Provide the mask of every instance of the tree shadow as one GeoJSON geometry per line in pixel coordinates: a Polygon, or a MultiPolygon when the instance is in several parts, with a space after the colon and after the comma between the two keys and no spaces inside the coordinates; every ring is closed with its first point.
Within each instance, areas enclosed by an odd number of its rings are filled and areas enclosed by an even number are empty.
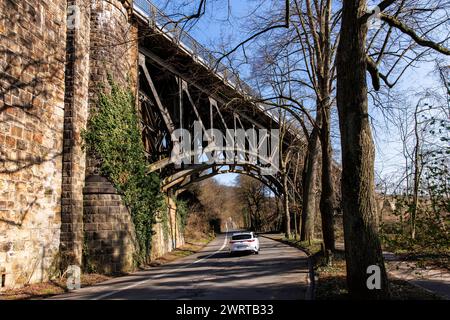
{"type": "Polygon", "coordinates": [[[0,133],[7,133],[0,140],[0,173],[12,174],[36,164],[50,161],[60,156],[62,152],[55,154],[49,152],[42,144],[42,135],[33,136],[38,129],[54,130],[49,109],[55,106],[50,103],[58,89],[56,86],[57,82],[64,84],[64,74],[60,67],[64,65],[65,51],[61,49],[61,39],[56,36],[44,38],[44,22],[38,10],[27,4],[12,0],[6,0],[3,6],[6,10],[0,14],[0,24],[6,28],[3,34],[7,46],[0,49],[0,133]],[[37,27],[33,31],[38,44],[18,34],[18,28],[29,26],[31,22],[37,27]],[[20,131],[20,138],[16,139],[7,136],[13,130],[13,126],[20,131]],[[26,145],[26,140],[37,142],[36,146],[26,145]],[[40,48],[39,44],[43,44],[45,48],[40,48]],[[29,133],[25,138],[26,129],[29,133]]]}
{"type": "MultiPolygon", "coordinates": [[[[46,103],[52,96],[50,82],[57,75],[58,71],[55,67],[51,67],[49,62],[55,55],[49,55],[39,59],[31,59],[24,53],[17,53],[7,50],[0,50],[0,57],[5,57],[6,66],[0,65],[1,84],[0,89],[0,126],[7,130],[14,124],[32,132],[29,137],[35,139],[37,143],[42,143],[43,136],[33,136],[35,129],[44,127],[53,130],[52,124],[41,115],[45,115],[46,103]]],[[[41,146],[34,149],[39,155],[34,155],[30,152],[31,146],[27,145],[24,139],[9,139],[7,135],[5,142],[0,147],[0,173],[12,174],[35,165],[50,161],[60,156],[63,152],[51,153],[41,146]],[[8,151],[12,150],[17,150],[14,154],[8,151]]]]}
{"type": "Polygon", "coordinates": [[[219,252],[216,254],[212,255],[208,254],[199,256],[198,259],[223,259],[241,257],[246,256],[250,256],[254,254],[252,251],[241,251],[237,252],[232,252],[234,253],[226,252],[219,252]]]}
{"type": "Polygon", "coordinates": [[[0,222],[2,222],[12,226],[21,227],[26,217],[30,212],[37,200],[37,197],[35,197],[32,202],[28,203],[26,209],[21,209],[21,211],[19,215],[19,219],[17,220],[11,220],[0,217],[0,222]]]}

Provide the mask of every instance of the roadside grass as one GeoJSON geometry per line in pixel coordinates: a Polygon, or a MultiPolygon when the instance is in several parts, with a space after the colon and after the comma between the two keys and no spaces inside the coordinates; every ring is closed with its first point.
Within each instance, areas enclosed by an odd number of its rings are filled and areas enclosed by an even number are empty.
{"type": "Polygon", "coordinates": [[[437,254],[433,252],[426,253],[419,253],[403,252],[400,250],[394,251],[394,253],[402,259],[400,260],[414,262],[418,268],[434,267],[446,269],[448,271],[450,271],[450,254],[437,254]]]}
{"type": "Polygon", "coordinates": [[[308,256],[312,256],[322,250],[321,245],[322,245],[322,241],[318,240],[312,240],[311,242],[307,241],[301,241],[294,238],[295,237],[287,238],[281,234],[271,234],[269,235],[264,235],[267,237],[274,240],[279,241],[286,244],[297,248],[306,252],[308,256]]]}
{"type": "Polygon", "coordinates": [[[286,237],[283,241],[288,244],[304,251],[309,255],[307,256],[313,256],[322,251],[322,241],[318,240],[307,241],[303,241],[292,239],[286,239],[286,237]]]}
{"type": "MultiPolygon", "coordinates": [[[[63,277],[45,282],[27,285],[21,288],[15,289],[10,289],[0,292],[0,300],[23,300],[42,299],[68,292],[66,284],[67,279],[63,277]]],[[[198,252],[211,241],[214,237],[210,235],[199,239],[188,239],[184,245],[163,256],[158,258],[149,265],[149,267],[156,266],[160,266],[165,264],[198,252]]],[[[113,278],[113,276],[104,275],[92,273],[93,274],[81,274],[81,287],[88,287],[105,281],[113,278]]]]}

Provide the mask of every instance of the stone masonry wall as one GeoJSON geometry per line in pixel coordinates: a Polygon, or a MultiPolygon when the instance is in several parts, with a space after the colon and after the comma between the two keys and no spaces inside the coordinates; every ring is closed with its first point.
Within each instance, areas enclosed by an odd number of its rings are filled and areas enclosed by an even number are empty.
{"type": "Polygon", "coordinates": [[[169,252],[178,247],[184,245],[184,237],[180,231],[180,227],[177,222],[176,213],[176,204],[173,199],[173,195],[167,195],[166,197],[168,212],[161,212],[158,219],[153,228],[154,234],[152,238],[152,242],[151,261],[169,252]],[[167,222],[166,224],[162,218],[162,214],[167,214],[167,222]]]}
{"type": "MultiPolygon", "coordinates": [[[[75,27],[67,29],[65,84],[64,134],[62,178],[61,224],[61,267],[63,271],[70,264],[81,265],[82,261],[83,235],[83,195],[82,191],[84,186],[86,157],[82,145],[81,133],[86,127],[88,111],[89,67],[90,27],[90,0],[68,0],[68,6],[76,6],[80,12],[79,24],[75,27]]],[[[68,15],[72,14],[73,10],[69,10],[68,15]]]]}
{"type": "MultiPolygon", "coordinates": [[[[88,117],[95,111],[98,90],[102,88],[108,90],[108,76],[138,93],[138,54],[137,25],[130,12],[131,0],[3,0],[0,3],[0,290],[46,280],[53,275],[65,270],[68,264],[83,265],[92,271],[107,273],[127,272],[134,269],[133,261],[135,234],[130,214],[111,183],[99,175],[97,162],[93,156],[85,154],[81,133],[86,127],[88,117]],[[74,5],[80,10],[80,19],[77,28],[67,28],[67,7],[74,5]]],[[[184,243],[178,228],[174,202],[169,198],[169,225],[156,224],[152,247],[152,259],[161,255],[184,243]]]]}
{"type": "Polygon", "coordinates": [[[92,112],[95,107],[95,101],[99,90],[108,90],[108,85],[109,77],[123,86],[129,86],[133,91],[137,91],[138,52],[137,33],[137,26],[132,17],[129,7],[129,0],[92,0],[91,8],[90,77],[89,89],[90,107],[92,112]]]}
{"type": "MultiPolygon", "coordinates": [[[[132,91],[137,92],[138,80],[138,43],[132,39],[137,39],[137,26],[131,17],[130,6],[130,0],[91,0],[90,32],[89,71],[90,74],[89,89],[89,113],[91,114],[95,111],[97,97],[100,91],[110,89],[108,84],[111,79],[123,86],[129,86],[132,91]]],[[[87,156],[86,176],[98,174],[98,163],[94,156],[87,156]]]]}
{"type": "Polygon", "coordinates": [[[46,280],[53,269],[55,258],[58,253],[60,234],[60,213],[62,154],[64,111],[64,78],[66,31],[66,1],[56,0],[1,0],[0,5],[0,273],[2,277],[2,287],[16,287],[28,283],[46,280]]]}
{"type": "Polygon", "coordinates": [[[121,197],[110,183],[105,178],[98,176],[90,176],[86,182],[86,186],[84,189],[84,234],[86,246],[83,260],[84,269],[89,272],[98,272],[108,274],[114,274],[127,272],[134,269],[134,264],[133,257],[136,250],[135,245],[135,235],[130,213],[127,208],[122,202],[121,197]]]}
{"type": "MultiPolygon", "coordinates": [[[[85,259],[83,263],[85,268],[104,273],[115,273],[132,271],[134,267],[133,261],[135,236],[130,214],[111,183],[99,175],[99,162],[93,155],[88,155],[84,193],[84,213],[85,259]]],[[[125,0],[93,0],[91,4],[90,45],[90,62],[89,69],[90,73],[89,92],[89,114],[95,113],[96,99],[100,90],[108,90],[109,78],[123,86],[129,86],[132,91],[137,91],[138,49],[136,40],[137,28],[132,19],[129,9],[129,2],[125,0]]]]}

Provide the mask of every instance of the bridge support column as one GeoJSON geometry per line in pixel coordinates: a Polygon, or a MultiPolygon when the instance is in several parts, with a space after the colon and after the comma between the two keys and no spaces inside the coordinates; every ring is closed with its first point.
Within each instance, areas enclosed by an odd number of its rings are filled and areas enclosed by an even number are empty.
{"type": "MultiPolygon", "coordinates": [[[[131,271],[134,267],[133,255],[136,250],[134,228],[129,212],[113,185],[105,178],[99,175],[100,160],[88,153],[85,177],[85,186],[83,190],[84,206],[83,211],[84,233],[84,240],[83,265],[86,270],[109,274],[131,271]]],[[[137,27],[132,18],[130,0],[98,0],[90,2],[90,56],[89,71],[90,75],[89,88],[89,113],[92,114],[97,107],[97,99],[99,90],[109,90],[109,78],[120,86],[127,87],[137,94],[138,70],[138,54],[137,27]]]]}
{"type": "Polygon", "coordinates": [[[60,246],[61,268],[64,272],[69,264],[81,266],[82,262],[83,234],[82,218],[83,214],[83,200],[82,189],[84,185],[86,160],[85,153],[82,149],[81,131],[86,128],[88,109],[89,63],[90,29],[90,0],[68,0],[68,15],[79,14],[78,25],[67,29],[66,52],[64,120],[62,175],[61,220],[60,246]]]}
{"type": "Polygon", "coordinates": [[[122,202],[121,197],[113,186],[106,178],[96,175],[91,175],[86,181],[86,185],[83,191],[84,195],[84,242],[85,246],[84,253],[84,268],[89,272],[96,272],[110,274],[128,272],[133,270],[134,266],[133,256],[136,250],[134,225],[131,220],[131,216],[127,208],[122,202]]]}

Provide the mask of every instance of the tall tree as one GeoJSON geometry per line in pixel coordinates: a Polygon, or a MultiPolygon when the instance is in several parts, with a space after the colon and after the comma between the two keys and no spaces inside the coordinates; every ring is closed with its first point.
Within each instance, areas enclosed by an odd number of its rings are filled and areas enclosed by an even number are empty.
{"type": "MultiPolygon", "coordinates": [[[[400,32],[396,42],[403,36],[410,38],[414,44],[449,55],[449,50],[439,43],[427,38],[429,31],[425,31],[421,36],[396,17],[407,8],[410,15],[420,15],[422,11],[417,6],[420,1],[381,1],[374,12],[367,12],[367,4],[365,0],[348,0],[343,2],[340,36],[337,57],[337,102],[341,135],[342,161],[342,198],[347,269],[347,281],[349,292],[357,298],[385,298],[389,296],[388,282],[375,223],[376,207],[374,195],[374,147],[368,113],[368,88],[366,80],[366,69],[371,74],[373,87],[380,90],[380,78],[389,86],[394,85],[387,78],[396,65],[395,63],[386,75],[380,72],[379,67],[394,31],[400,32]],[[377,17],[387,25],[388,31],[377,52],[376,62],[367,52],[366,42],[368,31],[368,22],[376,11],[381,12],[377,17]],[[370,290],[367,286],[367,268],[371,265],[379,265],[382,287],[378,290],[370,290]],[[382,13],[395,3],[396,7],[392,14],[382,13]],[[407,2],[412,6],[407,7],[407,2]]],[[[402,56],[413,46],[409,45],[403,52],[402,56]]],[[[374,42],[372,37],[369,47],[374,42]]]]}
{"type": "MultiPolygon", "coordinates": [[[[318,193],[320,196],[320,209],[324,242],[327,250],[334,250],[334,227],[333,216],[335,205],[334,189],[332,185],[332,152],[330,138],[331,110],[334,100],[334,88],[335,72],[334,61],[337,37],[336,26],[339,16],[332,7],[332,1],[311,0],[311,1],[296,0],[289,3],[291,7],[289,21],[292,28],[288,29],[276,30],[276,37],[267,37],[268,40],[262,42],[260,47],[261,57],[256,63],[257,71],[254,76],[258,78],[258,84],[271,83],[276,80],[284,90],[272,90],[271,95],[264,91],[262,102],[271,103],[281,99],[284,103],[277,105],[281,108],[287,108],[291,113],[304,114],[307,120],[305,125],[302,116],[292,116],[304,130],[304,135],[307,141],[307,147],[304,153],[304,164],[302,179],[302,211],[301,240],[311,240],[314,236],[315,217],[319,209],[316,202],[318,193]]],[[[255,33],[278,24],[278,15],[274,15],[273,10],[265,15],[261,15],[258,19],[258,23],[252,23],[252,32],[255,33]]],[[[280,7],[280,11],[285,9],[280,7]]]]}
{"type": "Polygon", "coordinates": [[[334,14],[331,0],[324,1],[312,0],[299,1],[294,0],[294,26],[303,58],[303,65],[306,71],[302,80],[308,84],[313,90],[316,107],[316,123],[311,135],[310,145],[306,167],[310,166],[312,173],[307,171],[304,180],[304,200],[305,204],[303,213],[302,234],[302,240],[309,240],[313,237],[315,200],[314,177],[320,171],[320,208],[322,227],[322,231],[325,249],[333,251],[335,247],[334,230],[334,219],[335,197],[332,178],[332,152],[330,135],[331,115],[331,108],[334,100],[333,95],[334,90],[333,86],[335,75],[334,57],[337,40],[335,32],[336,22],[339,15],[334,14]],[[316,170],[317,155],[321,154],[321,171],[316,170]],[[319,154],[317,145],[319,141],[321,146],[319,154]]]}
{"type": "Polygon", "coordinates": [[[367,24],[360,24],[360,18],[366,13],[366,0],[348,0],[343,2],[341,31],[337,57],[337,102],[341,135],[342,161],[342,197],[347,277],[347,283],[351,294],[361,297],[380,298],[386,298],[389,292],[388,283],[380,243],[375,224],[376,205],[374,195],[374,148],[368,114],[368,105],[366,75],[366,54],[365,45],[367,33],[367,24]],[[380,267],[381,289],[377,290],[369,290],[366,284],[367,276],[367,268],[371,265],[376,265],[380,267]]]}

